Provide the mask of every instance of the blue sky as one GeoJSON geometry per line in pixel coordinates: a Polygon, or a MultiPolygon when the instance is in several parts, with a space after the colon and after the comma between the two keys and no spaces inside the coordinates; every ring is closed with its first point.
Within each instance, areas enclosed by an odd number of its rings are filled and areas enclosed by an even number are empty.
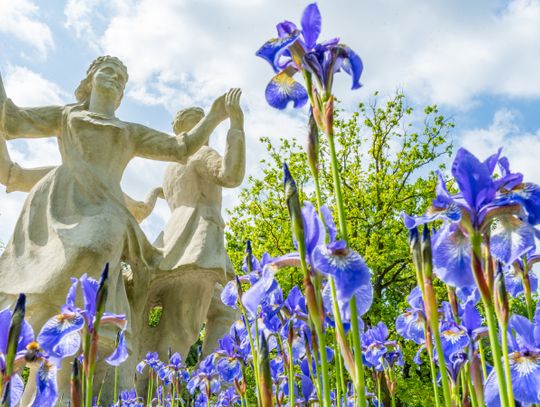
{"type": "MultiPolygon", "coordinates": [[[[259,136],[304,138],[306,110],[278,112],[264,104],[264,89],[272,74],[268,64],[253,55],[260,45],[275,34],[275,24],[285,19],[298,22],[307,1],[292,0],[136,0],[57,0],[53,1],[1,0],[0,5],[0,70],[9,96],[22,107],[74,102],[73,93],[91,61],[101,54],[117,55],[128,67],[130,79],[117,117],[170,132],[170,121],[175,111],[195,104],[207,109],[213,98],[234,86],[244,89],[242,104],[246,112],[246,130],[249,161],[248,174],[257,174],[257,163],[264,153],[257,141],[259,136]]],[[[363,89],[352,92],[347,75],[337,79],[336,92],[346,109],[351,109],[360,101],[368,101],[376,89],[384,97],[401,88],[413,106],[437,103],[443,113],[454,118],[456,126],[453,136],[455,142],[484,157],[500,146],[504,147],[514,169],[523,171],[529,180],[540,181],[540,0],[487,1],[385,0],[374,2],[347,0],[319,1],[323,19],[322,39],[338,36],[361,56],[364,62],[363,89]]],[[[135,158],[126,171],[122,184],[126,192],[139,199],[160,183],[165,164],[135,158]]],[[[8,143],[13,159],[26,166],[58,164],[60,159],[54,139],[15,140],[8,143]]],[[[25,196],[21,193],[6,194],[0,187],[0,242],[9,239],[25,196]]],[[[157,235],[170,214],[162,201],[143,226],[150,238],[157,235]]],[[[225,126],[212,137],[212,145],[223,149],[225,126]]],[[[236,190],[225,191],[225,206],[234,206],[236,190]]]]}

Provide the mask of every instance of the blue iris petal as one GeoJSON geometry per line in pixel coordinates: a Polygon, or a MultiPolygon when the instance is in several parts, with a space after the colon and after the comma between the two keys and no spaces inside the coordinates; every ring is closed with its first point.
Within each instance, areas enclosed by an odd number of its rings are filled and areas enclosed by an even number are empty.
{"type": "Polygon", "coordinates": [[[452,173],[460,189],[462,195],[472,211],[476,212],[481,209],[484,205],[491,203],[495,196],[496,192],[495,186],[488,165],[479,161],[480,160],[464,148],[460,148],[452,165],[452,173]]]}
{"type": "Polygon", "coordinates": [[[424,331],[425,322],[423,317],[419,311],[406,311],[405,313],[398,316],[395,323],[396,330],[404,339],[411,340],[418,344],[421,344],[425,342],[424,331]]]}
{"type": "Polygon", "coordinates": [[[297,40],[300,34],[299,30],[296,30],[286,36],[279,38],[272,39],[268,41],[256,52],[256,56],[258,56],[268,61],[276,73],[280,70],[277,64],[279,58],[288,47],[297,40]]]}
{"type": "Polygon", "coordinates": [[[322,21],[321,14],[316,3],[312,3],[307,6],[304,10],[301,22],[303,36],[305,43],[307,49],[312,49],[315,45],[318,38],[320,34],[321,30],[322,21]]]}
{"type": "Polygon", "coordinates": [[[98,281],[84,274],[80,279],[80,281],[83,293],[84,307],[87,312],[87,317],[91,323],[96,312],[96,298],[99,285],[98,281]]]}
{"type": "Polygon", "coordinates": [[[471,268],[470,245],[468,238],[463,234],[456,224],[447,224],[440,229],[433,237],[433,260],[434,270],[438,277],[447,284],[454,287],[470,287],[475,285],[475,283],[471,268]]]}
{"type": "Polygon", "coordinates": [[[351,89],[357,89],[361,87],[360,80],[361,75],[363,70],[363,64],[360,57],[349,47],[344,45],[340,45],[345,51],[346,58],[343,61],[341,65],[344,71],[350,75],[352,79],[352,85],[351,89]]]}
{"type": "Polygon", "coordinates": [[[516,260],[535,248],[535,244],[534,231],[533,227],[512,215],[498,217],[496,222],[491,232],[490,245],[491,251],[497,259],[506,265],[510,265],[516,260]]]}
{"type": "Polygon", "coordinates": [[[222,358],[218,360],[216,367],[222,379],[227,382],[231,383],[236,379],[240,379],[242,376],[241,365],[239,361],[235,358],[231,358],[225,357],[227,358],[222,358]]]}
{"type": "MultiPolygon", "coordinates": [[[[60,314],[49,319],[42,328],[37,338],[37,340],[41,347],[50,354],[60,357],[65,353],[62,352],[70,352],[73,348],[68,344],[71,344],[74,348],[75,336],[67,338],[65,337],[74,334],[79,338],[79,331],[84,327],[84,318],[79,314],[60,314]]],[[[72,354],[76,352],[75,350],[72,354]]]]}
{"type": "Polygon", "coordinates": [[[128,352],[126,343],[125,338],[125,331],[120,331],[118,338],[118,343],[116,348],[112,354],[104,360],[109,364],[113,366],[117,366],[124,362],[128,357],[128,352]]]}
{"type": "Polygon", "coordinates": [[[339,301],[345,302],[350,300],[356,290],[362,286],[370,283],[370,271],[361,256],[351,249],[346,247],[343,241],[338,241],[327,245],[320,245],[316,247],[313,253],[313,260],[315,269],[323,274],[331,275],[335,277],[337,296],[339,301]]]}
{"type": "Polygon", "coordinates": [[[55,366],[47,361],[43,361],[38,370],[36,381],[36,395],[33,403],[30,407],[38,407],[51,406],[55,405],[58,395],[56,379],[57,375],[57,370],[55,366]]]}
{"type": "Polygon", "coordinates": [[[20,399],[24,391],[24,382],[19,374],[14,374],[9,381],[10,385],[9,389],[10,393],[10,406],[17,406],[20,399]]]}
{"type": "Polygon", "coordinates": [[[299,108],[305,105],[308,100],[308,96],[305,88],[299,83],[294,80],[286,71],[282,71],[272,78],[272,79],[267,86],[265,92],[266,99],[270,106],[282,110],[286,108],[289,102],[293,102],[294,108],[299,108]]]}
{"type": "Polygon", "coordinates": [[[236,280],[231,280],[226,284],[221,293],[221,299],[224,304],[231,307],[235,308],[238,298],[238,289],[236,280]]]}

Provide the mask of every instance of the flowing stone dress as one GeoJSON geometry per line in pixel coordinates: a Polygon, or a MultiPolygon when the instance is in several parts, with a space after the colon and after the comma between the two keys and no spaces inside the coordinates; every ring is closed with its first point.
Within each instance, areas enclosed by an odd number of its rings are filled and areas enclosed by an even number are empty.
{"type": "Polygon", "coordinates": [[[133,259],[148,268],[155,268],[161,260],[161,252],[150,244],[134,218],[126,207],[120,184],[123,173],[129,161],[136,156],[159,160],[183,162],[188,153],[183,140],[146,127],[86,111],[82,104],[34,108],[18,108],[8,99],[0,107],[0,131],[5,134],[6,139],[57,136],[62,159],[62,164],[45,175],[31,190],[27,197],[13,234],[0,259],[0,309],[11,305],[20,291],[27,294],[27,313],[29,321],[37,332],[44,322],[59,311],[65,300],[71,277],[79,277],[85,273],[97,279],[106,262],[110,262],[110,285],[106,309],[111,312],[129,314],[129,306],[122,278],[120,261],[133,259]]]}

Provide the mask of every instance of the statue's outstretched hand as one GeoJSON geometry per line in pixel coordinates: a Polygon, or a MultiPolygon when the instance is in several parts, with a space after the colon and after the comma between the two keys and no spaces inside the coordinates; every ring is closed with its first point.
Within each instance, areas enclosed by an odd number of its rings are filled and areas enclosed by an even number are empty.
{"type": "Polygon", "coordinates": [[[224,95],[219,96],[213,103],[210,109],[209,115],[211,115],[215,117],[218,121],[222,121],[226,119],[228,115],[225,105],[225,102],[226,94],[222,94],[224,95]]]}
{"type": "Polygon", "coordinates": [[[231,121],[231,128],[243,129],[243,125],[244,117],[240,104],[241,89],[237,88],[232,88],[225,96],[225,107],[231,121]]]}

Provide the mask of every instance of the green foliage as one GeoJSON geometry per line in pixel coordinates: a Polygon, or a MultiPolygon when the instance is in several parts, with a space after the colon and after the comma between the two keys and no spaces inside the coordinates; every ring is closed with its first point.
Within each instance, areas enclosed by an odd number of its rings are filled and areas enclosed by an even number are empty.
{"type": "MultiPolygon", "coordinates": [[[[420,115],[407,105],[404,95],[399,93],[380,107],[377,94],[369,105],[360,104],[349,118],[343,111],[337,111],[335,127],[341,182],[343,186],[348,224],[350,245],[364,257],[373,274],[374,301],[371,309],[364,319],[369,326],[381,320],[393,329],[395,319],[406,307],[406,295],[416,283],[415,274],[412,270],[406,230],[399,213],[419,214],[425,210],[433,198],[436,180],[433,169],[444,167],[444,158],[451,156],[452,146],[448,135],[454,124],[439,113],[436,106],[427,106],[420,115]]],[[[241,191],[239,205],[229,212],[231,218],[227,235],[228,251],[237,270],[241,267],[245,241],[251,239],[254,253],[259,259],[264,252],[276,257],[294,250],[286,204],[284,200],[282,181],[282,163],[287,162],[301,192],[300,199],[315,202],[314,186],[307,162],[307,157],[299,141],[282,139],[276,146],[265,136],[261,140],[269,155],[261,161],[262,174],[249,177],[248,186],[241,191]]],[[[405,348],[406,374],[400,381],[398,394],[407,405],[421,405],[431,391],[428,368],[424,367],[418,372],[409,367],[415,352],[405,348]],[[415,398],[414,391],[422,395],[415,398]]],[[[320,176],[322,199],[336,214],[333,199],[333,186],[329,164],[328,144],[321,133],[320,142],[320,176]]],[[[295,285],[302,286],[302,273],[295,269],[285,269],[276,276],[285,294],[295,285]]]]}

